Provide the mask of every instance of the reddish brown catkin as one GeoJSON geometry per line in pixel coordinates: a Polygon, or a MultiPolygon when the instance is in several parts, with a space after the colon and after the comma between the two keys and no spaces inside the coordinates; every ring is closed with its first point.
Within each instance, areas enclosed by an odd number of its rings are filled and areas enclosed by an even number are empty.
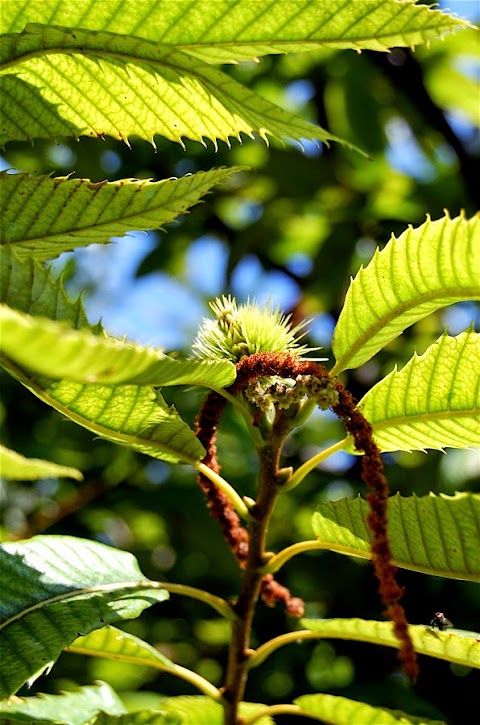
{"type": "Polygon", "coordinates": [[[388,484],[383,473],[383,462],[378,447],[373,439],[371,426],[357,407],[352,396],[338,380],[335,386],[339,394],[339,403],[332,407],[337,416],[345,421],[345,428],[353,437],[356,449],[364,452],[362,463],[362,479],[371,491],[366,497],[370,507],[370,512],[367,519],[368,526],[373,533],[372,552],[372,561],[379,584],[379,591],[386,608],[386,614],[393,621],[395,634],[400,643],[399,655],[405,672],[411,681],[415,682],[419,672],[417,659],[408,630],[408,623],[403,606],[399,602],[405,592],[396,582],[396,568],[391,562],[391,552],[387,529],[388,484]]]}
{"type": "MultiPolygon", "coordinates": [[[[405,672],[414,682],[418,675],[418,663],[408,631],[408,624],[403,607],[399,602],[404,592],[395,580],[396,569],[391,562],[391,553],[387,530],[388,485],[383,473],[383,462],[378,448],[373,439],[371,426],[357,407],[353,397],[338,380],[335,385],[339,396],[339,402],[332,407],[337,416],[345,421],[345,428],[353,437],[357,450],[365,452],[362,459],[362,479],[371,491],[366,497],[370,507],[370,511],[367,522],[373,533],[372,560],[386,614],[394,622],[394,631],[400,643],[400,656],[405,672]]],[[[228,390],[233,394],[239,393],[251,381],[260,377],[278,376],[294,378],[298,375],[311,375],[320,379],[329,379],[330,375],[322,365],[288,353],[266,353],[260,352],[246,357],[237,364],[237,378],[228,390]]],[[[220,521],[225,538],[243,568],[248,554],[248,532],[240,525],[240,521],[229,500],[205,477],[200,474],[199,481],[207,496],[212,515],[220,521]]],[[[203,462],[214,470],[219,471],[215,445],[216,427],[225,406],[225,400],[215,393],[210,393],[197,420],[197,435],[208,452],[203,462]]],[[[292,597],[290,591],[275,581],[272,575],[266,575],[262,581],[262,597],[268,606],[274,606],[277,600],[284,601],[287,611],[294,616],[303,616],[303,601],[292,597]]]]}

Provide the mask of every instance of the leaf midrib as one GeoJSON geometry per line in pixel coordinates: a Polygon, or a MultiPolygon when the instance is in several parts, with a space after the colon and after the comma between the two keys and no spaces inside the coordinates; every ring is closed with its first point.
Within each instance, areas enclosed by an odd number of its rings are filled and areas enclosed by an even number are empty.
{"type": "Polygon", "coordinates": [[[60,403],[50,395],[21,369],[6,356],[0,355],[0,363],[6,367],[11,372],[38,397],[46,402],[56,410],[64,415],[71,420],[104,438],[109,439],[113,438],[127,444],[144,446],[156,449],[162,452],[166,452],[185,463],[195,468],[197,463],[197,460],[166,444],[162,444],[157,440],[140,438],[104,427],[81,416],[66,406],[60,403]]]}
{"type": "Polygon", "coordinates": [[[148,580],[140,580],[138,581],[114,583],[95,586],[72,590],[38,602],[12,616],[0,624],[0,631],[16,620],[20,619],[34,611],[61,601],[67,601],[70,599],[76,598],[84,594],[113,592],[117,591],[134,589],[138,588],[143,589],[163,589],[160,583],[148,580]]]}
{"type": "Polygon", "coordinates": [[[458,297],[466,297],[473,300],[480,300],[480,292],[478,287],[458,287],[445,289],[445,288],[438,289],[419,295],[413,299],[396,306],[387,314],[376,320],[375,324],[368,328],[356,341],[349,349],[348,353],[337,361],[331,371],[331,375],[337,375],[347,368],[345,367],[364,345],[368,343],[379,332],[395,319],[397,319],[407,312],[416,307],[433,301],[448,300],[458,297]]]}

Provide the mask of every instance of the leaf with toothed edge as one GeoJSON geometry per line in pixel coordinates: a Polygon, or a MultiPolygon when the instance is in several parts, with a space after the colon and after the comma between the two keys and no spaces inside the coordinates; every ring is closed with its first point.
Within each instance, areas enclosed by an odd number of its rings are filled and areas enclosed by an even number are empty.
{"type": "Polygon", "coordinates": [[[158,134],[183,145],[182,137],[205,143],[204,138],[225,141],[229,146],[231,137],[241,138],[242,133],[252,137],[257,134],[267,142],[268,135],[278,138],[332,140],[341,141],[326,131],[284,110],[246,88],[219,70],[170,46],[111,33],[29,24],[21,34],[5,34],[0,59],[0,82],[5,101],[0,145],[12,141],[71,136],[113,137],[127,142],[133,134],[153,143],[154,134],[158,134]]]}
{"type": "Polygon", "coordinates": [[[2,221],[0,229],[0,244],[13,247],[20,258],[28,255],[38,260],[52,259],[63,252],[94,243],[105,243],[113,236],[120,237],[133,230],[140,231],[160,228],[185,212],[214,187],[245,167],[220,168],[160,181],[124,179],[118,181],[93,183],[89,180],[46,176],[35,176],[25,173],[0,173],[0,213],[2,221]]]}
{"type": "Polygon", "coordinates": [[[208,361],[172,358],[158,350],[103,335],[93,334],[89,329],[73,330],[68,324],[25,314],[0,303],[0,321],[2,328],[0,350],[10,361],[36,374],[56,379],[85,383],[129,384],[158,386],[195,385],[218,388],[225,387],[233,383],[236,374],[234,364],[226,360],[208,361]]]}
{"type": "MultiPolygon", "coordinates": [[[[463,448],[480,445],[480,334],[471,329],[451,338],[446,332],[420,356],[415,355],[399,372],[396,368],[372,388],[360,401],[358,405],[363,414],[373,427],[374,438],[381,451],[442,449],[446,447],[463,448]]],[[[350,449],[353,453],[353,443],[350,449]]]]}
{"type": "Polygon", "coordinates": [[[361,702],[338,696],[323,694],[302,695],[293,702],[300,707],[303,714],[333,725],[351,725],[356,722],[364,725],[411,725],[446,725],[444,721],[434,720],[423,716],[419,717],[397,710],[374,706],[361,702]]]}
{"type": "Polygon", "coordinates": [[[377,251],[366,268],[362,267],[351,283],[333,335],[332,349],[337,361],[331,373],[336,374],[346,369],[359,367],[411,325],[437,310],[460,301],[480,299],[480,213],[468,220],[463,214],[453,219],[446,213],[444,218],[434,221],[428,220],[418,228],[410,227],[397,238],[393,236],[382,251],[377,251]]]}
{"type": "MultiPolygon", "coordinates": [[[[388,530],[393,562],[397,567],[432,575],[469,581],[480,582],[480,550],[477,543],[480,533],[480,495],[468,493],[458,493],[453,496],[439,495],[401,497],[398,493],[388,500],[388,530]]],[[[367,524],[370,509],[366,501],[359,497],[321,504],[312,519],[312,527],[321,547],[341,554],[367,558],[371,558],[371,544],[372,534],[367,524]]]]}
{"type": "MultiPolygon", "coordinates": [[[[408,628],[414,649],[419,654],[426,655],[465,666],[480,669],[480,633],[460,630],[437,631],[425,625],[409,625],[408,628]]],[[[396,648],[400,646],[399,641],[394,633],[392,622],[365,620],[359,618],[343,619],[339,618],[331,619],[313,619],[303,618],[300,625],[311,631],[320,638],[344,639],[351,641],[358,641],[396,648]]]]}
{"type": "Polygon", "coordinates": [[[121,700],[112,688],[104,682],[98,682],[96,685],[81,687],[76,690],[55,695],[41,693],[31,697],[14,697],[2,703],[1,708],[2,717],[16,721],[28,721],[34,723],[52,723],[64,725],[83,725],[100,713],[106,713],[117,716],[126,713],[125,708],[121,700]]]}
{"type": "Polygon", "coordinates": [[[138,617],[144,609],[168,598],[168,592],[142,574],[134,557],[129,553],[95,542],[67,536],[43,535],[22,541],[5,543],[0,546],[0,581],[2,592],[0,604],[0,697],[7,697],[16,692],[21,685],[36,678],[49,664],[55,662],[63,649],[78,637],[111,622],[138,617]]]}
{"type": "MultiPolygon", "coordinates": [[[[193,465],[204,457],[205,451],[192,430],[180,417],[173,406],[168,406],[160,393],[148,385],[123,384],[119,385],[83,384],[71,381],[58,381],[24,369],[5,355],[1,364],[40,399],[78,424],[104,438],[154,457],[172,462],[182,461],[193,465]]],[[[72,302],[66,296],[61,280],[54,281],[49,272],[31,259],[21,262],[9,249],[4,255],[0,278],[0,299],[23,311],[43,316],[48,315],[77,329],[86,328],[77,333],[97,346],[95,332],[99,337],[97,350],[102,347],[102,341],[116,349],[117,341],[109,343],[100,328],[89,325],[80,299],[72,302]]],[[[230,378],[233,366],[222,360],[221,368],[199,368],[196,361],[187,361],[183,369],[180,361],[167,359],[164,379],[169,378],[171,383],[178,374],[184,383],[198,381],[200,375],[205,383],[210,373],[217,381],[225,374],[230,378]]],[[[146,376],[158,365],[162,366],[162,359],[153,350],[124,346],[125,362],[130,361],[130,372],[134,377],[136,364],[140,364],[146,376]]],[[[66,358],[75,366],[70,347],[66,358]]],[[[114,366],[110,373],[122,375],[114,366]]],[[[175,384],[181,381],[177,377],[175,384]]]]}
{"type": "Polygon", "coordinates": [[[225,63],[251,60],[263,55],[278,53],[299,53],[326,47],[344,49],[385,51],[392,47],[411,47],[441,36],[446,32],[468,26],[467,22],[434,8],[417,4],[412,0],[356,0],[350,3],[343,0],[312,0],[307,3],[297,0],[241,2],[229,0],[202,0],[201,6],[188,0],[142,0],[141,12],[137,0],[123,0],[109,13],[104,6],[86,0],[80,0],[67,4],[54,0],[28,1],[22,5],[23,12],[19,15],[16,1],[4,1],[2,8],[2,24],[4,32],[19,32],[24,29],[25,21],[106,31],[138,37],[175,46],[210,63],[225,63]]]}

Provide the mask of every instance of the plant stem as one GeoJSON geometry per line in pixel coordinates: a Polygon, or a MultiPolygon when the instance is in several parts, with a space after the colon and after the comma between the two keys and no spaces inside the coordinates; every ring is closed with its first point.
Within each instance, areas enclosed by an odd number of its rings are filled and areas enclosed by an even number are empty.
{"type": "Polygon", "coordinates": [[[249,509],[243,500],[237,492],[223,477],[201,462],[196,462],[195,468],[218,487],[227,497],[230,501],[238,514],[244,519],[249,519],[250,517],[249,509]]]}
{"type": "Polygon", "coordinates": [[[185,585],[167,582],[157,582],[161,587],[171,593],[183,595],[203,602],[213,608],[223,617],[230,621],[235,621],[237,617],[231,605],[225,600],[206,591],[193,587],[185,585]]]}
{"type": "Polygon", "coordinates": [[[278,431],[273,433],[271,442],[259,450],[260,465],[258,494],[255,506],[250,512],[251,518],[249,526],[249,552],[239,597],[233,609],[239,618],[232,624],[232,633],[227,671],[223,694],[225,702],[225,725],[238,725],[237,715],[238,706],[243,698],[248,674],[248,660],[252,653],[249,646],[253,618],[256,604],[259,597],[263,575],[262,569],[266,547],[266,539],[269,521],[272,513],[275,501],[279,493],[277,478],[279,467],[279,457],[284,434],[278,431]]]}
{"type": "Polygon", "coordinates": [[[274,638],[261,645],[250,658],[248,662],[248,668],[251,669],[256,667],[263,663],[267,657],[279,648],[285,645],[308,639],[318,639],[322,637],[322,635],[311,630],[296,630],[298,631],[289,632],[274,638]]]}
{"type": "Polygon", "coordinates": [[[309,473],[320,463],[322,462],[333,454],[344,449],[349,441],[351,436],[347,436],[347,437],[329,447],[324,449],[301,465],[284,485],[281,490],[282,493],[286,493],[296,487],[305,477],[309,473]]]}
{"type": "Polygon", "coordinates": [[[312,717],[312,714],[302,710],[299,706],[290,704],[277,704],[279,705],[267,706],[258,710],[255,714],[248,718],[243,719],[242,725],[252,725],[263,717],[278,715],[285,715],[290,714],[298,716],[312,717]]]}
{"type": "MultiPolygon", "coordinates": [[[[305,540],[287,547],[271,557],[262,569],[262,574],[274,573],[278,571],[288,560],[297,555],[308,551],[321,550],[332,550],[332,545],[329,543],[327,544],[317,540],[305,540]]],[[[351,547],[349,547],[345,553],[351,553],[351,547]]]]}

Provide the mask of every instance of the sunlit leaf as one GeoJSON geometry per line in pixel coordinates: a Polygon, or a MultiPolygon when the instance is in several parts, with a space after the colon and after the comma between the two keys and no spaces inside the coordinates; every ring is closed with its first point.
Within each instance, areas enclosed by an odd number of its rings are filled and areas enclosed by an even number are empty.
{"type": "Polygon", "coordinates": [[[416,355],[399,371],[395,368],[391,373],[369,390],[359,403],[359,407],[373,427],[375,440],[381,451],[439,449],[446,447],[464,448],[471,446],[480,446],[480,334],[470,329],[453,338],[444,333],[421,357],[416,355]]]}
{"type": "Polygon", "coordinates": [[[411,325],[438,309],[463,300],[480,299],[480,214],[468,220],[462,215],[451,220],[448,214],[444,218],[433,222],[429,219],[418,228],[409,227],[398,239],[393,236],[381,252],[377,251],[366,268],[362,267],[351,283],[334,333],[332,347],[337,362],[332,371],[335,375],[344,369],[359,367],[411,325]]]}
{"type": "Polygon", "coordinates": [[[333,725],[351,725],[355,723],[366,725],[412,725],[446,725],[443,721],[433,720],[424,716],[418,717],[401,711],[375,707],[364,703],[338,696],[323,694],[313,694],[302,696],[293,701],[299,706],[305,714],[333,725]]]}
{"type": "Polygon", "coordinates": [[[170,222],[195,204],[216,185],[241,169],[241,167],[231,167],[189,174],[178,179],[168,179],[161,181],[123,179],[119,181],[93,183],[89,180],[72,178],[0,173],[0,243],[12,245],[20,258],[27,255],[40,260],[53,258],[66,251],[93,243],[107,242],[113,236],[124,236],[128,231],[157,229],[170,222]]]}
{"type": "Polygon", "coordinates": [[[162,386],[187,384],[220,387],[231,385],[235,378],[235,366],[227,361],[207,361],[174,359],[157,350],[102,335],[95,335],[88,330],[74,330],[67,324],[24,314],[0,304],[0,322],[2,326],[0,349],[9,359],[33,372],[54,378],[89,383],[121,383],[162,386]]]}
{"type": "MultiPolygon", "coordinates": [[[[224,725],[224,711],[222,706],[218,703],[206,697],[200,696],[179,696],[162,699],[160,704],[161,710],[174,715],[178,715],[180,725],[224,725]]],[[[244,702],[240,704],[239,709],[240,715],[247,716],[252,716],[257,710],[262,709],[264,705],[244,702]]],[[[265,716],[256,721],[256,725],[274,725],[273,721],[269,716],[265,716]]]]}
{"type": "Polygon", "coordinates": [[[19,480],[34,480],[52,477],[64,477],[73,478],[77,480],[82,480],[82,473],[76,469],[40,459],[30,459],[0,444],[0,474],[4,479],[19,480]]]}
{"type": "MultiPolygon", "coordinates": [[[[167,405],[159,392],[150,387],[133,385],[118,385],[82,384],[71,381],[56,381],[28,371],[3,354],[2,364],[6,369],[43,401],[74,421],[102,437],[155,457],[172,462],[183,461],[189,463],[199,460],[205,455],[204,450],[192,430],[178,415],[173,407],[167,405]]],[[[0,274],[0,300],[23,312],[44,316],[98,333],[100,340],[104,339],[101,328],[89,325],[80,300],[72,301],[67,298],[61,280],[53,280],[50,273],[33,260],[27,258],[21,262],[9,249],[2,256],[2,266],[0,274]]],[[[187,374],[198,372],[200,368],[186,366],[187,374]]],[[[225,368],[224,363],[217,371],[221,376],[225,368]]],[[[176,376],[178,367],[170,370],[176,376]]]]}
{"type": "Polygon", "coordinates": [[[317,0],[305,3],[294,0],[284,0],[273,4],[268,0],[233,2],[229,0],[202,1],[201,7],[189,0],[143,0],[140,14],[137,0],[122,0],[112,12],[106,13],[104,7],[88,0],[76,0],[68,5],[56,0],[28,1],[22,5],[22,14],[18,13],[16,3],[11,0],[2,9],[2,25],[5,32],[21,32],[26,21],[102,30],[139,37],[175,46],[212,63],[223,63],[250,59],[270,53],[298,53],[323,47],[383,50],[395,46],[413,46],[465,25],[463,21],[409,0],[399,3],[395,0],[357,0],[347,3],[343,0],[331,0],[327,3],[317,0]]]}
{"type": "Polygon", "coordinates": [[[94,542],[66,536],[39,536],[28,540],[3,544],[0,548],[0,586],[2,593],[0,604],[0,697],[7,697],[16,692],[21,685],[36,678],[57,659],[63,649],[78,637],[111,622],[138,617],[145,608],[168,598],[168,593],[143,576],[134,557],[128,553],[94,542]]]}
{"type": "Polygon", "coordinates": [[[181,725],[180,721],[175,715],[163,713],[162,711],[142,710],[141,711],[131,712],[127,714],[118,716],[114,716],[102,713],[90,721],[88,725],[181,725]]]}
{"type": "Polygon", "coordinates": [[[59,695],[41,694],[34,697],[13,697],[1,704],[1,715],[8,720],[28,721],[34,723],[39,721],[44,722],[60,723],[64,725],[82,725],[101,712],[118,715],[126,712],[124,705],[113,689],[107,683],[99,683],[95,685],[83,687],[71,692],[65,692],[59,695]]]}
{"type": "MultiPolygon", "coordinates": [[[[424,625],[409,625],[408,629],[414,648],[417,653],[437,658],[469,667],[480,669],[480,633],[457,630],[438,631],[424,625]]],[[[398,648],[400,643],[393,632],[392,622],[369,621],[357,618],[350,619],[301,619],[301,625],[316,634],[320,638],[328,638],[367,642],[374,644],[398,648]]]]}
{"type": "Polygon", "coordinates": [[[86,655],[95,656],[154,667],[164,670],[174,668],[174,664],[157,649],[140,638],[111,626],[107,626],[91,632],[84,636],[78,637],[72,644],[68,646],[67,651],[86,655]]]}
{"type": "Polygon", "coordinates": [[[4,97],[1,142],[45,138],[90,136],[95,138],[108,136],[126,141],[133,135],[152,142],[155,133],[182,144],[183,137],[202,142],[204,138],[229,142],[230,137],[241,138],[241,132],[253,137],[255,133],[266,141],[268,135],[279,138],[337,140],[326,131],[284,110],[248,89],[218,69],[171,46],[118,34],[31,24],[21,33],[5,35],[0,57],[1,91],[4,97]]]}
{"type": "MultiPolygon", "coordinates": [[[[404,498],[397,494],[388,500],[388,530],[393,562],[399,567],[433,575],[480,582],[480,549],[478,545],[480,530],[480,495],[471,493],[458,493],[453,496],[431,494],[423,497],[412,496],[404,498]]],[[[312,523],[315,534],[322,547],[340,553],[370,559],[372,534],[366,523],[370,505],[359,497],[354,499],[343,499],[322,504],[313,516],[312,523]]]]}

